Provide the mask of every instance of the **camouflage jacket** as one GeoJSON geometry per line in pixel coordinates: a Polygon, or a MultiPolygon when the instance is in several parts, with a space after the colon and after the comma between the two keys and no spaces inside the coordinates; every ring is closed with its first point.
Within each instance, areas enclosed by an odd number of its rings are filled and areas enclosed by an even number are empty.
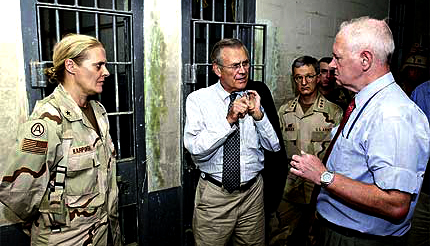
{"type": "MultiPolygon", "coordinates": [[[[322,159],[329,145],[331,138],[331,130],[338,125],[342,118],[342,109],[337,105],[329,101],[318,91],[317,98],[312,106],[304,114],[299,102],[299,96],[279,108],[278,113],[282,132],[288,158],[290,160],[294,154],[300,154],[301,150],[309,154],[315,155],[322,159]]],[[[284,198],[287,194],[289,198],[301,203],[308,203],[313,186],[310,182],[304,183],[304,180],[292,174],[288,174],[287,183],[284,198]],[[297,194],[293,194],[292,190],[297,189],[297,194]]]]}
{"type": "Polygon", "coordinates": [[[73,220],[80,216],[85,216],[95,215],[117,220],[118,214],[118,190],[116,180],[116,167],[115,150],[109,132],[109,124],[106,109],[98,102],[91,99],[90,103],[100,130],[100,137],[82,111],[62,85],[59,85],[52,94],[37,103],[29,120],[20,126],[17,136],[15,151],[9,155],[0,186],[0,201],[10,208],[23,220],[42,218],[46,227],[59,226],[69,227],[73,225],[73,220]]]}

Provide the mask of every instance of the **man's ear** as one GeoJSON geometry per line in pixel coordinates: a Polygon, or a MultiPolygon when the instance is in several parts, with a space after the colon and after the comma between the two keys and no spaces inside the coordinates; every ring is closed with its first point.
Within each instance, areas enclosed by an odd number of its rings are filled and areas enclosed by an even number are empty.
{"type": "Polygon", "coordinates": [[[365,50],[361,52],[360,57],[360,61],[364,72],[370,69],[372,65],[374,57],[373,58],[373,53],[367,50],[365,50]]]}
{"type": "Polygon", "coordinates": [[[219,77],[221,77],[221,67],[219,66],[215,63],[213,63],[213,70],[215,74],[219,77]]]}
{"type": "Polygon", "coordinates": [[[65,68],[67,72],[71,74],[75,74],[75,62],[71,59],[66,59],[65,62],[65,68]]]}

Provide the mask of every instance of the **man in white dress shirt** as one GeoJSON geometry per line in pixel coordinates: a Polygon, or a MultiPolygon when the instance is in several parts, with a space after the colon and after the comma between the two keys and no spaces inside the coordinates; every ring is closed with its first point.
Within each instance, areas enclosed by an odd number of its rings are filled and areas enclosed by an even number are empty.
{"type": "MultiPolygon", "coordinates": [[[[196,191],[193,221],[193,229],[196,245],[224,245],[231,240],[234,245],[265,245],[265,231],[263,189],[263,181],[260,173],[264,167],[264,153],[263,148],[270,151],[277,151],[281,150],[279,140],[274,129],[260,104],[261,99],[259,94],[253,90],[244,91],[248,81],[250,63],[247,49],[239,39],[223,39],[214,46],[211,55],[213,70],[219,78],[219,82],[209,87],[201,89],[190,94],[186,102],[186,121],[184,139],[184,145],[191,154],[192,159],[202,173],[196,191]],[[239,181],[235,187],[227,186],[224,182],[227,177],[226,173],[232,164],[226,164],[227,159],[236,159],[238,163],[236,169],[239,181]],[[224,146],[235,134],[240,140],[240,151],[235,152],[228,149],[224,146]]],[[[235,176],[229,172],[228,176],[235,176]]]]}

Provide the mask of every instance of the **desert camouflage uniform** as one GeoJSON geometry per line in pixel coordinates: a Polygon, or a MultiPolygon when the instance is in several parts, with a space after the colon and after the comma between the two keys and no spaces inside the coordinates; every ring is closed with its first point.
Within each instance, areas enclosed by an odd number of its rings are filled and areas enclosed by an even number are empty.
{"type": "Polygon", "coordinates": [[[116,180],[116,163],[114,146],[109,133],[109,124],[107,114],[103,106],[97,101],[90,101],[100,132],[100,137],[88,119],[63,86],[59,85],[51,95],[37,103],[29,121],[20,126],[17,137],[17,146],[15,152],[10,154],[0,187],[0,200],[24,220],[34,219],[31,230],[31,246],[52,245],[74,246],[79,245],[97,245],[104,246],[108,245],[108,228],[110,224],[114,245],[122,245],[121,240],[118,217],[118,190],[116,180]]]}
{"type": "MultiPolygon", "coordinates": [[[[299,102],[299,96],[279,108],[278,112],[283,137],[289,162],[294,154],[300,154],[301,150],[309,154],[315,155],[322,159],[330,142],[332,129],[340,123],[342,116],[342,109],[337,105],[329,101],[318,91],[317,98],[312,106],[304,114],[299,102]]],[[[271,245],[288,245],[289,237],[300,221],[302,214],[306,212],[306,207],[310,202],[312,191],[314,187],[313,183],[289,173],[287,177],[283,198],[278,208],[275,218],[271,223],[275,225],[272,234],[271,245]]]]}

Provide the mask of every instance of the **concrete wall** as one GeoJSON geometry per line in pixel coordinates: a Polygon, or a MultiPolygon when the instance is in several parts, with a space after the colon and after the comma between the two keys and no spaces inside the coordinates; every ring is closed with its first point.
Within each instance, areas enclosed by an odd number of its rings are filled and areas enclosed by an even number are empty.
{"type": "Polygon", "coordinates": [[[144,18],[145,76],[144,80],[145,96],[145,118],[146,140],[148,183],[148,188],[149,192],[167,188],[180,186],[181,164],[180,152],[182,145],[180,138],[180,125],[181,71],[182,66],[181,57],[181,1],[173,0],[146,0],[144,3],[144,18]]]}
{"type": "Polygon", "coordinates": [[[331,56],[334,38],[339,26],[342,21],[365,15],[381,19],[388,17],[389,11],[389,0],[302,0],[257,0],[257,11],[256,15],[257,23],[264,23],[268,25],[267,50],[267,61],[269,61],[267,66],[266,81],[273,94],[277,108],[290,99],[294,97],[294,89],[291,80],[291,65],[294,59],[303,55],[309,55],[318,59],[324,56],[331,56]]]}
{"type": "MultiPolygon", "coordinates": [[[[8,154],[13,148],[18,125],[22,122],[26,120],[28,113],[28,106],[25,84],[21,28],[20,1],[4,1],[0,3],[0,23],[3,23],[0,28],[2,35],[0,35],[0,137],[0,176],[2,176],[2,172],[8,154]]],[[[18,218],[0,203],[0,225],[11,224],[19,220],[18,218]]]]}

